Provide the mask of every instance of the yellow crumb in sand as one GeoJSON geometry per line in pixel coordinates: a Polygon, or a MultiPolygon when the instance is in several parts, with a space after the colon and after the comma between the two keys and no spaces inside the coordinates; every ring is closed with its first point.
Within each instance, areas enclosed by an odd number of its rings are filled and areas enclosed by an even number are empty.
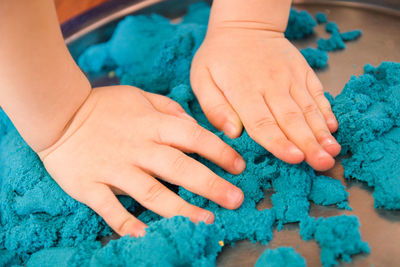
{"type": "Polygon", "coordinates": [[[115,71],[110,71],[108,74],[108,78],[114,78],[115,76],[115,71]]]}

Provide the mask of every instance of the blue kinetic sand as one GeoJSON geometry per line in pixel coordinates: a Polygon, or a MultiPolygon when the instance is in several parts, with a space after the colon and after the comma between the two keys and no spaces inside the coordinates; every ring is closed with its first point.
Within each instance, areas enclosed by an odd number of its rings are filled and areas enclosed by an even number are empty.
{"type": "MultiPolygon", "coordinates": [[[[140,214],[135,201],[128,197],[120,198],[124,206],[149,225],[146,236],[139,238],[124,237],[110,242],[103,248],[98,240],[112,232],[103,220],[87,207],[68,196],[49,176],[37,156],[22,139],[4,113],[0,111],[0,265],[26,264],[30,266],[44,265],[73,266],[135,265],[146,266],[161,263],[166,266],[212,266],[223,245],[231,245],[240,240],[247,239],[265,244],[272,239],[275,225],[280,229],[285,223],[302,222],[301,231],[307,233],[309,238],[315,238],[322,248],[322,258],[325,265],[334,264],[338,257],[348,261],[352,255],[368,251],[358,232],[358,224],[353,217],[319,219],[315,222],[309,219],[310,201],[323,205],[336,204],[345,208],[348,195],[341,184],[330,178],[318,176],[307,164],[291,165],[282,162],[252,140],[245,131],[239,138],[231,140],[211,126],[202,111],[190,87],[190,65],[193,55],[202,42],[206,32],[209,6],[201,2],[191,8],[180,24],[173,24],[159,15],[127,17],[120,22],[108,42],[89,47],[79,58],[79,64],[83,70],[90,72],[113,70],[122,83],[136,86],[148,91],[165,94],[175,100],[204,127],[215,133],[241,154],[248,164],[246,170],[241,175],[231,175],[208,161],[196,155],[191,155],[219,175],[241,188],[245,195],[244,204],[234,211],[224,209],[212,202],[182,188],[178,188],[179,195],[191,203],[212,211],[217,216],[213,225],[194,224],[185,218],[179,217],[164,219],[147,210],[140,214]],[[264,189],[273,188],[272,209],[258,210],[255,205],[264,198],[264,189]]],[[[399,208],[399,203],[394,176],[399,174],[397,166],[390,161],[390,157],[399,157],[399,73],[399,65],[394,63],[384,63],[378,68],[366,67],[366,74],[358,78],[352,78],[340,96],[333,100],[333,107],[341,125],[337,134],[346,152],[351,150],[352,156],[344,162],[346,176],[366,181],[376,189],[374,195],[378,207],[399,208]],[[379,148],[372,153],[372,147],[379,148]]],[[[302,38],[313,33],[316,22],[307,12],[292,10],[285,35],[292,39],[302,38]]],[[[323,51],[306,49],[302,51],[313,67],[317,68],[327,62],[327,56],[323,51]]],[[[286,253],[293,255],[288,249],[279,249],[279,255],[286,253]]]]}
{"type": "Polygon", "coordinates": [[[276,249],[268,249],[263,252],[257,261],[254,267],[306,267],[306,263],[303,257],[299,254],[291,247],[280,247],[276,249]]]}
{"type": "Polygon", "coordinates": [[[315,69],[321,69],[327,66],[328,60],[329,57],[327,52],[322,50],[309,47],[310,48],[301,49],[300,51],[301,53],[307,61],[310,66],[315,69]]]}
{"type": "Polygon", "coordinates": [[[313,17],[307,12],[305,11],[298,11],[292,8],[290,11],[289,19],[287,28],[285,32],[285,37],[291,40],[297,39],[301,39],[310,35],[314,33],[314,28],[317,24],[313,17]]]}
{"type": "Polygon", "coordinates": [[[340,35],[343,41],[347,42],[348,41],[356,40],[357,39],[362,35],[362,31],[360,30],[355,30],[351,31],[340,33],[340,35]]]}
{"type": "Polygon", "coordinates": [[[326,24],[325,27],[326,32],[331,33],[331,34],[330,38],[326,39],[322,38],[318,39],[317,42],[318,49],[326,51],[331,51],[342,50],[346,48],[346,46],[344,42],[346,42],[358,39],[362,34],[362,30],[355,30],[342,33],[341,34],[339,28],[336,23],[331,21],[326,24]]]}
{"type": "Polygon", "coordinates": [[[330,177],[324,176],[317,176],[313,181],[309,198],[311,200],[316,204],[321,205],[330,205],[337,204],[338,208],[343,208],[351,210],[351,209],[348,205],[347,200],[349,195],[346,191],[344,186],[337,180],[330,177]]]}
{"type": "Polygon", "coordinates": [[[344,166],[346,178],[354,178],[366,182],[374,188],[375,207],[382,207],[388,209],[400,209],[400,181],[399,177],[400,161],[400,63],[384,62],[377,68],[367,64],[364,68],[365,74],[357,78],[353,76],[347,84],[340,95],[336,97],[332,107],[341,126],[337,133],[337,140],[342,144],[342,153],[350,153],[350,157],[343,160],[342,165],[344,166]]]}
{"type": "Polygon", "coordinates": [[[358,228],[359,228],[359,223],[356,216],[351,216],[344,215],[340,216],[314,219],[316,218],[309,217],[300,222],[300,234],[305,241],[314,238],[321,248],[321,262],[324,267],[328,267],[338,265],[337,259],[341,258],[341,260],[347,262],[351,261],[351,255],[362,253],[369,253],[370,249],[367,243],[362,241],[358,228]]]}
{"type": "Polygon", "coordinates": [[[33,254],[26,266],[40,266],[43,262],[52,263],[48,265],[51,266],[129,266],[213,266],[217,255],[221,250],[220,241],[222,237],[218,228],[201,222],[197,225],[191,223],[189,219],[177,216],[170,219],[163,219],[149,226],[146,231],[146,236],[139,238],[131,238],[126,236],[119,239],[110,241],[107,246],[101,248],[100,243],[96,246],[84,243],[76,248],[55,248],[45,249],[33,254]]]}
{"type": "Polygon", "coordinates": [[[318,12],[315,14],[315,18],[318,24],[328,23],[326,22],[328,22],[327,17],[327,15],[326,14],[321,12],[318,12]]]}

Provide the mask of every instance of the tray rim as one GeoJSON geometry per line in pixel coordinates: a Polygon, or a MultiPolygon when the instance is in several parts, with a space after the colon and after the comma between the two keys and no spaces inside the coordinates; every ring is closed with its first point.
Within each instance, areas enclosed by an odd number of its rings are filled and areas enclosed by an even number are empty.
{"type": "MultiPolygon", "coordinates": [[[[111,0],[85,12],[61,24],[61,28],[65,41],[67,45],[92,32],[103,26],[122,18],[123,17],[143,9],[162,2],[167,2],[164,0],[111,0]]],[[[318,0],[294,0],[293,3],[296,6],[319,5],[324,5],[334,7],[343,7],[356,8],[383,13],[384,14],[400,17],[400,5],[398,9],[376,4],[346,1],[318,0]]]]}

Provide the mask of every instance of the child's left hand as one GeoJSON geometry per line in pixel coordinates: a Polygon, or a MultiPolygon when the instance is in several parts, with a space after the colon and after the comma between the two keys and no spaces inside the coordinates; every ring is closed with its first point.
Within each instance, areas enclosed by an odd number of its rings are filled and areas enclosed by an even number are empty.
{"type": "Polygon", "coordinates": [[[331,168],[334,163],[333,157],[339,153],[340,147],[331,133],[337,129],[338,125],[329,103],[324,95],[321,83],[302,55],[284,36],[282,32],[273,31],[236,25],[224,25],[208,33],[202,45],[197,52],[192,63],[191,72],[191,80],[192,86],[204,112],[211,123],[231,138],[239,136],[242,129],[242,123],[251,137],[257,142],[279,158],[289,163],[298,163],[304,160],[316,170],[325,170],[331,168]]]}

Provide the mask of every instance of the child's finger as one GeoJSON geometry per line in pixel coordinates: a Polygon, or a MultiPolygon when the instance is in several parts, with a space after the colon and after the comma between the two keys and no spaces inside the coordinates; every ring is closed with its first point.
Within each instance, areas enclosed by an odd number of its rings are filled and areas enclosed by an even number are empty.
{"type": "Polygon", "coordinates": [[[142,222],[136,218],[125,209],[110,189],[106,185],[100,184],[96,184],[92,186],[91,190],[85,193],[85,204],[86,204],[95,211],[98,215],[102,217],[111,228],[121,236],[129,234],[137,237],[142,236],[145,234],[146,225],[142,222]]]}
{"type": "Polygon", "coordinates": [[[238,90],[231,90],[235,92],[230,100],[238,112],[250,137],[277,157],[284,161],[292,164],[296,164],[302,162],[304,158],[303,152],[285,136],[278,125],[261,95],[256,93],[251,94],[238,90]]]}
{"type": "Polygon", "coordinates": [[[307,123],[301,110],[288,93],[282,93],[278,94],[274,93],[266,93],[265,100],[270,108],[280,127],[287,137],[301,149],[305,154],[305,161],[317,170],[325,170],[331,168],[335,162],[332,156],[325,151],[315,138],[313,133],[307,123]]]}
{"type": "Polygon", "coordinates": [[[196,71],[191,70],[191,83],[195,94],[200,104],[203,111],[210,123],[229,137],[234,138],[240,136],[243,127],[239,117],[229,103],[213,79],[208,69],[205,67],[195,69],[196,71]]]}
{"type": "Polygon", "coordinates": [[[213,214],[209,211],[200,208],[188,203],[154,178],[136,167],[130,167],[126,169],[117,171],[112,180],[112,185],[126,192],[143,206],[162,216],[167,218],[179,215],[188,217],[195,223],[202,221],[208,223],[212,223],[214,219],[213,214]]]}
{"type": "Polygon", "coordinates": [[[188,114],[186,112],[181,106],[180,104],[165,96],[152,93],[148,92],[142,91],[143,95],[148,99],[155,109],[156,109],[160,112],[175,116],[186,119],[191,121],[196,122],[196,120],[188,114]]]}
{"type": "Polygon", "coordinates": [[[200,195],[228,209],[237,209],[241,204],[244,197],[242,191],[238,188],[215,174],[208,168],[192,158],[186,155],[182,152],[172,147],[161,145],[157,145],[152,149],[147,149],[143,152],[141,157],[135,165],[150,172],[168,182],[177,185],[179,185],[192,192],[200,195]]]}
{"type": "Polygon", "coordinates": [[[308,125],[319,143],[331,156],[335,156],[339,154],[340,150],[340,146],[337,142],[335,138],[331,135],[330,131],[327,126],[326,122],[319,109],[317,105],[309,94],[305,87],[293,87],[299,84],[293,86],[291,91],[290,89],[290,93],[293,99],[301,109],[308,125]]]}
{"type": "Polygon", "coordinates": [[[159,128],[159,142],[163,144],[172,146],[189,153],[196,153],[208,159],[229,172],[234,174],[238,174],[244,171],[246,163],[237,152],[214,134],[200,126],[200,125],[174,118],[170,119],[164,119],[162,124],[159,128]]]}
{"type": "Polygon", "coordinates": [[[331,132],[335,132],[336,131],[338,127],[338,123],[335,116],[332,111],[331,106],[329,102],[326,98],[324,94],[323,87],[320,81],[314,72],[310,69],[307,73],[306,84],[307,82],[307,87],[308,91],[317,104],[326,121],[328,127],[331,132]]]}

